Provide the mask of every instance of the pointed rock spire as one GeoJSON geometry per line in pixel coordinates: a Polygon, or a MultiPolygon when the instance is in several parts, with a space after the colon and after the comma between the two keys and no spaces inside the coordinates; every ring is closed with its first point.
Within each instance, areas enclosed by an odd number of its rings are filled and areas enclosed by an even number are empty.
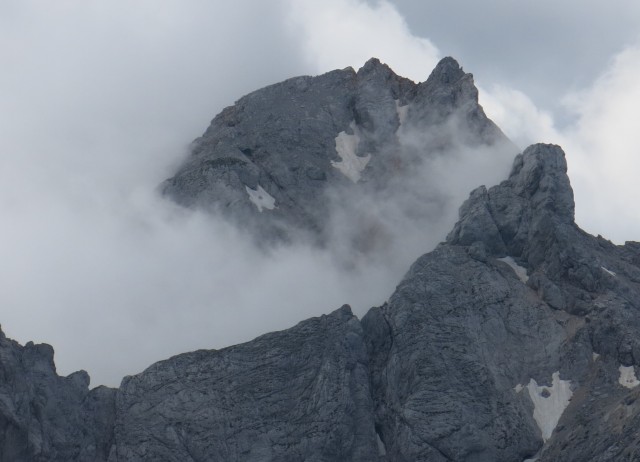
{"type": "Polygon", "coordinates": [[[527,148],[524,153],[516,157],[509,180],[513,185],[514,190],[519,196],[529,199],[534,208],[540,210],[548,210],[556,216],[566,222],[573,222],[575,209],[573,192],[567,173],[567,165],[564,152],[559,146],[547,144],[536,144],[527,148]]]}
{"type": "Polygon", "coordinates": [[[383,72],[387,74],[394,72],[387,65],[381,62],[378,58],[372,57],[357,71],[358,76],[362,76],[371,73],[383,72]]]}
{"type": "Polygon", "coordinates": [[[509,179],[487,191],[483,186],[474,191],[460,209],[460,219],[448,237],[448,243],[460,245],[470,245],[476,242],[484,244],[489,251],[498,255],[506,253],[520,257],[527,242],[532,242],[532,235],[548,234],[555,224],[563,224],[574,225],[574,204],[573,193],[567,174],[567,166],[564,153],[559,146],[546,144],[537,144],[529,147],[515,158],[509,179]]]}
{"type": "Polygon", "coordinates": [[[426,85],[432,85],[453,84],[462,78],[466,75],[459,63],[453,57],[446,57],[441,59],[432,72],[426,82],[426,85]]]}

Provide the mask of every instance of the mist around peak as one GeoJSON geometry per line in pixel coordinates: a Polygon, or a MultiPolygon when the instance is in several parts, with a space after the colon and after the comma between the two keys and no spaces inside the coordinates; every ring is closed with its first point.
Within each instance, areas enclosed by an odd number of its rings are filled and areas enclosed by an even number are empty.
{"type": "Polygon", "coordinates": [[[305,318],[326,313],[348,302],[359,316],[387,299],[414,259],[443,240],[457,218],[457,210],[469,191],[479,184],[491,185],[506,176],[513,154],[509,147],[472,147],[456,134],[458,122],[453,118],[432,133],[412,129],[408,123],[398,128],[395,148],[415,156],[415,160],[387,177],[384,186],[366,183],[366,170],[358,188],[345,178],[346,192],[338,188],[326,192],[330,211],[327,245],[321,248],[302,241],[266,249],[248,237],[249,229],[232,225],[217,215],[180,207],[160,196],[158,186],[177,166],[176,153],[184,152],[187,139],[181,131],[154,137],[154,125],[136,130],[101,119],[87,121],[78,111],[79,132],[70,137],[62,135],[54,125],[40,137],[9,140],[13,148],[30,154],[5,160],[3,241],[13,244],[4,248],[0,274],[5,282],[3,325],[7,335],[24,343],[29,340],[53,344],[60,374],[87,369],[93,384],[118,385],[122,376],[137,373],[153,362],[181,352],[204,348],[219,348],[249,340],[265,332],[287,328],[305,318]],[[443,143],[448,147],[431,156],[418,155],[425,143],[443,143]],[[42,151],[56,155],[41,158],[42,151]]]}

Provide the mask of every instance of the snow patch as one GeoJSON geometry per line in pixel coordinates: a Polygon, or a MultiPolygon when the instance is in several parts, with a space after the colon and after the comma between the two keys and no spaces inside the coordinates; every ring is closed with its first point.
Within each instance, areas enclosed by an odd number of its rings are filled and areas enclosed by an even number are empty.
{"type": "Polygon", "coordinates": [[[400,106],[400,104],[399,100],[395,100],[396,110],[398,116],[399,122],[399,126],[398,130],[399,130],[406,120],[408,112],[409,105],[400,106]]]}
{"type": "Polygon", "coordinates": [[[263,212],[263,209],[272,210],[276,207],[275,203],[275,199],[270,195],[258,184],[256,191],[252,189],[247,186],[245,186],[246,191],[249,196],[250,201],[257,207],[259,212],[263,212]]]}
{"type": "Polygon", "coordinates": [[[520,384],[517,384],[514,388],[514,389],[516,393],[520,393],[524,388],[524,386],[520,384]]]}
{"type": "Polygon", "coordinates": [[[549,439],[560,418],[570,401],[572,394],[570,387],[570,381],[561,380],[558,371],[552,374],[552,387],[540,386],[532,378],[527,386],[530,397],[534,405],[533,417],[541,431],[542,437],[545,442],[549,439]]]}
{"type": "Polygon", "coordinates": [[[358,129],[354,121],[349,125],[353,131],[353,135],[349,135],[344,131],[339,133],[335,140],[335,149],[341,159],[339,162],[331,161],[332,166],[339,170],[352,181],[356,183],[360,180],[361,172],[363,171],[370,160],[370,154],[362,158],[356,154],[360,138],[358,134],[358,129]]]}
{"type": "Polygon", "coordinates": [[[600,356],[600,354],[593,352],[592,354],[592,358],[594,362],[597,361],[600,356]]]}
{"type": "Polygon", "coordinates": [[[386,449],[386,447],[384,443],[381,439],[380,435],[377,431],[376,434],[377,438],[377,442],[378,452],[379,456],[384,456],[387,454],[386,449]]]}
{"type": "Polygon", "coordinates": [[[514,271],[518,277],[523,283],[527,283],[529,278],[527,274],[527,270],[523,267],[517,264],[513,258],[509,256],[497,259],[508,264],[514,271]]]}
{"type": "Polygon", "coordinates": [[[634,388],[639,385],[640,385],[640,381],[636,378],[634,366],[624,366],[620,365],[619,368],[620,376],[618,382],[623,386],[630,389],[634,388]]]}
{"type": "Polygon", "coordinates": [[[610,275],[614,277],[618,275],[614,272],[610,270],[603,266],[601,266],[602,271],[603,270],[610,275]]]}

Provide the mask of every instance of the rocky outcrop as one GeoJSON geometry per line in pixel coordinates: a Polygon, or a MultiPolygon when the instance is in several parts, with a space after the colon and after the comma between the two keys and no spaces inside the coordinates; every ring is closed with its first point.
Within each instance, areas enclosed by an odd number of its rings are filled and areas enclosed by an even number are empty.
{"type": "MultiPolygon", "coordinates": [[[[508,258],[512,266],[521,265],[528,275],[526,285],[548,308],[556,311],[548,317],[555,317],[565,330],[562,347],[552,354],[562,377],[571,380],[574,397],[564,413],[557,431],[544,448],[538,461],[570,460],[583,461],[636,460],[640,455],[638,451],[638,432],[632,428],[637,417],[635,368],[638,364],[640,331],[640,267],[637,255],[638,244],[630,242],[623,246],[616,246],[600,237],[593,237],[579,229],[573,221],[574,209],[573,197],[566,171],[565,155],[557,145],[534,145],[516,158],[510,177],[505,182],[488,190],[483,187],[475,190],[461,209],[461,219],[448,238],[448,244],[467,248],[470,255],[488,262],[508,258]]],[[[547,345],[545,351],[552,352],[547,345]]]]}
{"type": "Polygon", "coordinates": [[[478,95],[471,74],[464,73],[455,59],[444,58],[426,81],[418,84],[397,75],[387,66],[372,58],[357,72],[350,68],[334,71],[315,77],[298,77],[261,89],[242,98],[215,117],[202,137],[193,142],[191,154],[176,174],[163,184],[163,192],[181,205],[218,211],[259,237],[260,241],[289,240],[303,235],[321,243],[327,239],[332,194],[337,194],[343,202],[357,191],[372,194],[384,189],[389,179],[413,172],[416,163],[460,144],[477,147],[507,145],[515,156],[516,149],[486,116],[478,103],[478,95]]]}
{"type": "Polygon", "coordinates": [[[510,256],[526,268],[529,274],[528,285],[551,307],[579,317],[589,324],[589,333],[597,353],[604,353],[619,360],[625,366],[638,365],[638,343],[640,299],[636,296],[640,290],[640,272],[636,255],[637,243],[616,246],[600,237],[593,237],[579,229],[573,220],[574,210],[573,196],[566,173],[566,163],[563,151],[556,145],[534,145],[516,158],[510,178],[501,184],[488,190],[482,187],[473,192],[470,198],[461,208],[461,219],[447,239],[450,244],[472,246],[497,257],[510,256]],[[620,337],[615,342],[609,335],[614,332],[620,337]]]}
{"type": "MultiPolygon", "coordinates": [[[[523,460],[536,454],[542,445],[542,433],[533,416],[531,398],[516,389],[534,379],[538,383],[551,383],[552,374],[558,370],[562,379],[576,379],[572,372],[588,368],[592,353],[587,331],[568,327],[585,323],[568,313],[556,311],[531,287],[524,268],[517,268],[516,260],[522,264],[523,255],[536,255],[538,242],[528,237],[542,233],[540,226],[565,225],[579,233],[573,222],[573,202],[562,151],[555,147],[536,145],[517,157],[509,181],[488,191],[484,186],[475,191],[461,209],[461,218],[446,243],[417,261],[386,305],[369,313],[363,320],[372,362],[370,367],[378,425],[391,460],[523,460]],[[525,254],[520,242],[530,243],[525,254]],[[495,195],[496,206],[490,202],[495,195]]],[[[553,228],[546,235],[556,235],[553,228]]]]}
{"type": "Polygon", "coordinates": [[[113,433],[115,414],[115,398],[116,390],[103,387],[88,390],[89,376],[83,370],[62,378],[57,375],[53,359],[53,348],[47,344],[35,345],[29,342],[23,347],[0,332],[0,461],[107,461],[114,440],[113,433]]]}

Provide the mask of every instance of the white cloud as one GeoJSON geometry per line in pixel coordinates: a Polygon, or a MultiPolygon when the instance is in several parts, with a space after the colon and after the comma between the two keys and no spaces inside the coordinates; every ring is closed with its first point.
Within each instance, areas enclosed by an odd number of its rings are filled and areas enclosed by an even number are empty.
{"type": "MultiPolygon", "coordinates": [[[[0,321],[8,335],[22,342],[31,341],[53,343],[60,372],[67,373],[83,367],[91,373],[94,383],[117,384],[121,375],[133,373],[161,358],[199,347],[221,347],[297,321],[319,311],[320,300],[306,304],[272,279],[265,262],[223,225],[179,210],[154,195],[158,184],[172,172],[189,142],[201,133],[213,115],[244,93],[295,74],[303,66],[282,30],[282,11],[260,1],[197,1],[188,3],[170,0],[131,2],[50,2],[28,1],[0,5],[0,55],[6,58],[0,78],[0,156],[0,273],[3,283],[0,321]],[[258,295],[263,287],[279,287],[301,311],[294,316],[287,301],[272,295],[269,303],[245,295],[249,283],[258,295]]],[[[322,303],[323,312],[348,299],[343,293],[322,303]]],[[[284,271],[299,256],[284,255],[279,260],[284,271]]],[[[316,285],[327,291],[318,275],[316,285]]]]}
{"type": "Polygon", "coordinates": [[[480,102],[489,118],[491,118],[517,146],[523,149],[531,144],[539,142],[554,143],[560,142],[561,137],[555,128],[552,114],[540,109],[522,92],[515,89],[500,85],[495,85],[488,91],[480,87],[479,92],[480,102]]]}
{"type": "Polygon", "coordinates": [[[573,111],[576,121],[567,127],[557,127],[552,114],[540,109],[525,95],[520,91],[502,86],[493,87],[490,91],[481,91],[481,100],[489,116],[522,148],[533,142],[550,142],[560,144],[567,154],[570,176],[576,199],[576,222],[589,232],[602,235],[618,243],[640,239],[640,217],[631,201],[640,196],[640,184],[637,180],[637,173],[640,169],[640,131],[638,127],[637,107],[640,100],[640,46],[632,46],[625,49],[614,57],[606,71],[591,85],[581,91],[568,94],[564,99],[565,105],[573,111]]]}
{"type": "Polygon", "coordinates": [[[424,81],[437,63],[439,53],[437,49],[429,40],[413,35],[409,29],[404,19],[388,1],[381,1],[371,4],[361,0],[328,0],[320,2],[312,0],[287,0],[290,10],[289,20],[290,32],[302,46],[303,54],[318,73],[350,66],[359,67],[371,57],[376,57],[387,64],[398,74],[419,81],[424,81]]]}
{"type": "Polygon", "coordinates": [[[577,123],[567,130],[568,148],[572,150],[572,180],[576,190],[578,219],[589,230],[621,243],[627,240],[640,240],[640,217],[634,204],[635,199],[640,197],[640,185],[637,174],[640,170],[640,131],[638,127],[638,103],[640,99],[640,44],[625,49],[615,57],[607,71],[588,89],[569,98],[571,106],[578,115],[577,123]]]}

